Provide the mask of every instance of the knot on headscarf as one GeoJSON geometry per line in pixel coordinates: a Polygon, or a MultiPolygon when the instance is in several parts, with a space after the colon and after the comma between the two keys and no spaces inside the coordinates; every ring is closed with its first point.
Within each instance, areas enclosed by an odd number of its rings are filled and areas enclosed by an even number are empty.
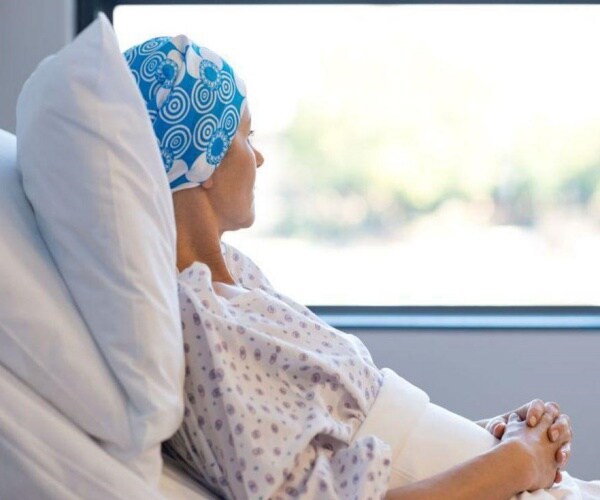
{"type": "Polygon", "coordinates": [[[144,99],[152,123],[172,192],[197,186],[210,177],[225,155],[237,131],[245,103],[246,91],[244,82],[238,78],[227,62],[209,49],[197,45],[183,35],[173,37],[159,37],[151,39],[124,52],[124,56],[144,99]]]}

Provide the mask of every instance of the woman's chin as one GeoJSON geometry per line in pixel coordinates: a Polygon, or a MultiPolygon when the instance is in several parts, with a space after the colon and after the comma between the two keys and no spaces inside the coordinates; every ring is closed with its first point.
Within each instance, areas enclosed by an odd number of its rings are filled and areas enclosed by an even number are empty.
{"type": "Polygon", "coordinates": [[[246,216],[242,219],[241,217],[237,218],[233,225],[236,228],[229,229],[234,231],[237,230],[251,227],[255,221],[255,212],[254,201],[252,201],[249,208],[244,215],[246,216]]]}
{"type": "Polygon", "coordinates": [[[241,228],[248,228],[252,226],[254,224],[255,220],[255,216],[254,207],[252,207],[251,213],[244,223],[242,224],[241,228]]]}

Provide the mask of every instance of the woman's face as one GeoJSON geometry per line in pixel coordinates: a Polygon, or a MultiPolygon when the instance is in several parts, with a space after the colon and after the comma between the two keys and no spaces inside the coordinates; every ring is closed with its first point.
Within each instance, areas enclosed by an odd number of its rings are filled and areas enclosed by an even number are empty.
{"type": "Polygon", "coordinates": [[[254,187],[256,176],[256,169],[262,165],[264,161],[262,154],[251,145],[251,118],[248,106],[246,105],[240,119],[240,124],[227,153],[211,177],[213,185],[208,191],[220,224],[221,231],[230,231],[250,227],[253,223],[255,218],[254,199],[254,187]]]}

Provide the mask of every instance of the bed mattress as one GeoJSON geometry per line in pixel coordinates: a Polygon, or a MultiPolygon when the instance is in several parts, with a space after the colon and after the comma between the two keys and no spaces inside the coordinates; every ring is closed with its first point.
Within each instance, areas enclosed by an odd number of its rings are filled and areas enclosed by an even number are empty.
{"type": "Polygon", "coordinates": [[[64,500],[85,498],[91,500],[97,499],[148,500],[210,500],[218,498],[187,476],[167,457],[159,485],[159,492],[155,491],[138,476],[108,454],[87,435],[7,369],[0,364],[0,464],[0,499],[27,498],[64,500]]]}

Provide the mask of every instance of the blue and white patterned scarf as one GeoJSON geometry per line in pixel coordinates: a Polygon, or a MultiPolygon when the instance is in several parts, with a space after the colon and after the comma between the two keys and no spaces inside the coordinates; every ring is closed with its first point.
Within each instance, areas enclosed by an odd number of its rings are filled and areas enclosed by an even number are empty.
{"type": "Polygon", "coordinates": [[[124,55],[145,101],[158,142],[172,192],[197,186],[210,177],[225,155],[237,131],[246,101],[246,91],[244,82],[236,76],[229,64],[211,50],[197,45],[183,35],[173,37],[160,37],[151,39],[126,51],[124,55]]]}

